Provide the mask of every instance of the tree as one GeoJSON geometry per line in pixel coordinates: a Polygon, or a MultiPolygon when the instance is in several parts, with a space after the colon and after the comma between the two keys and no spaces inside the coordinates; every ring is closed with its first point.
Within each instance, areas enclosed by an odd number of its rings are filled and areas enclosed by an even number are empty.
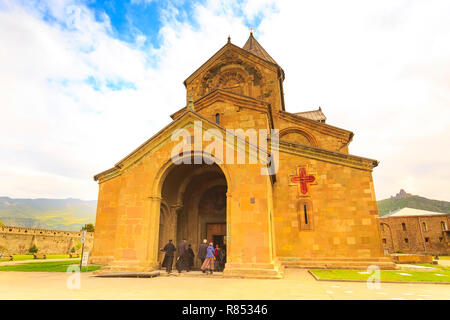
{"type": "Polygon", "coordinates": [[[82,227],[81,231],[86,230],[88,232],[94,232],[95,228],[93,224],[89,223],[90,224],[86,224],[82,227]]]}
{"type": "Polygon", "coordinates": [[[29,252],[31,254],[36,254],[38,251],[38,249],[36,245],[32,245],[34,246],[30,247],[29,252]]]}
{"type": "Polygon", "coordinates": [[[1,227],[5,226],[3,222],[1,220],[0,222],[0,227],[1,227]]]}

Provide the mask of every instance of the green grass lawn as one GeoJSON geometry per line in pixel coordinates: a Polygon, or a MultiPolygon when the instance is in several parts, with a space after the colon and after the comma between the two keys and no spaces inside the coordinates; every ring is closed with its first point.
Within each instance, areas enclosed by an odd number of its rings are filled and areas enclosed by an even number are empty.
{"type": "Polygon", "coordinates": [[[442,260],[450,260],[450,256],[439,256],[439,259],[442,260]]]}
{"type": "MultiPolygon", "coordinates": [[[[70,261],[60,261],[46,262],[26,263],[22,263],[14,265],[0,266],[0,271],[9,271],[32,272],[66,272],[68,267],[71,265],[78,265],[79,267],[80,260],[75,260],[70,261]]],[[[88,271],[93,271],[98,270],[102,267],[98,266],[89,266],[88,271]]],[[[82,267],[82,272],[86,272],[86,267],[82,267]]]]}
{"type": "MultiPolygon", "coordinates": [[[[436,270],[430,271],[395,270],[380,270],[381,281],[398,281],[407,282],[411,281],[418,282],[450,282],[450,269],[446,268],[436,268],[436,270]]],[[[365,272],[365,270],[336,270],[332,269],[328,270],[320,269],[311,269],[310,271],[320,279],[352,280],[367,280],[371,274],[361,274],[361,272],[365,272]]]]}

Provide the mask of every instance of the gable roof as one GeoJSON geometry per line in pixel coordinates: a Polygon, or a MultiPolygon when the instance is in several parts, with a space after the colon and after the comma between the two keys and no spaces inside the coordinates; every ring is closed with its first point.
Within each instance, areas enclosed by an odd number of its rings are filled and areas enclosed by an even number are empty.
{"type": "MultiPolygon", "coordinates": [[[[228,42],[222,47],[212,56],[198,68],[188,77],[182,82],[186,86],[188,82],[192,79],[207,66],[209,65],[224,53],[226,50],[231,49],[249,54],[264,62],[269,64],[275,66],[277,71],[275,72],[279,72],[283,81],[285,77],[284,71],[273,59],[269,60],[256,53],[240,47],[231,43],[230,39],[228,39],[228,42]]],[[[259,47],[266,53],[268,57],[270,57],[264,49],[258,43],[259,47]]]]}
{"type": "Polygon", "coordinates": [[[293,113],[296,115],[303,117],[320,122],[324,122],[326,121],[326,117],[322,111],[320,106],[319,109],[310,111],[299,112],[293,113]]]}
{"type": "MultiPolygon", "coordinates": [[[[225,134],[227,133],[227,129],[204,117],[195,111],[189,110],[185,110],[181,116],[171,122],[146,141],[124,158],[117,163],[116,163],[114,167],[106,170],[94,176],[94,181],[98,181],[104,177],[108,180],[120,174],[121,169],[131,165],[146,155],[153,148],[150,144],[156,141],[163,141],[165,133],[166,133],[176,128],[179,123],[184,120],[188,121],[199,120],[206,123],[211,127],[215,127],[225,134]]],[[[238,140],[242,140],[247,147],[248,145],[248,153],[251,149],[254,152],[262,152],[269,155],[269,151],[258,145],[255,145],[236,134],[233,135],[238,140]]],[[[271,177],[272,182],[274,182],[275,177],[271,177]]]]}
{"type": "Polygon", "coordinates": [[[254,37],[252,31],[247,41],[243,47],[243,49],[265,60],[274,64],[278,65],[277,63],[267,52],[259,43],[254,37]]]}
{"type": "MultiPolygon", "coordinates": [[[[269,103],[263,100],[261,100],[251,97],[232,92],[218,88],[211,91],[194,102],[195,107],[195,111],[197,112],[210,105],[211,101],[212,101],[216,98],[218,99],[223,98],[227,98],[231,99],[236,102],[245,102],[240,105],[241,108],[246,108],[253,109],[258,107],[264,109],[264,112],[267,112],[269,103]]],[[[187,107],[183,107],[174,113],[169,116],[174,120],[183,114],[187,109],[187,107]]]]}
{"type": "Polygon", "coordinates": [[[398,209],[394,211],[382,216],[381,218],[396,217],[403,217],[422,216],[430,216],[443,215],[447,215],[447,213],[440,213],[429,211],[411,208],[406,207],[404,208],[398,209]]]}

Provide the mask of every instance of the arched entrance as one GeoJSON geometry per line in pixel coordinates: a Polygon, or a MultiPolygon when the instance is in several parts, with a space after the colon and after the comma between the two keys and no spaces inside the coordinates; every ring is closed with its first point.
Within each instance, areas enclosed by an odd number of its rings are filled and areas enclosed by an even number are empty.
{"type": "MultiPolygon", "coordinates": [[[[163,248],[170,238],[176,246],[183,239],[187,240],[188,244],[191,244],[195,255],[194,268],[200,268],[200,261],[197,257],[198,247],[202,240],[206,239],[222,246],[227,246],[227,207],[227,180],[221,168],[215,164],[210,165],[204,164],[182,164],[178,165],[174,164],[168,168],[168,172],[163,181],[161,191],[160,221],[159,228],[159,248],[163,248]]],[[[162,264],[164,253],[159,253],[157,263],[162,264]]]]}

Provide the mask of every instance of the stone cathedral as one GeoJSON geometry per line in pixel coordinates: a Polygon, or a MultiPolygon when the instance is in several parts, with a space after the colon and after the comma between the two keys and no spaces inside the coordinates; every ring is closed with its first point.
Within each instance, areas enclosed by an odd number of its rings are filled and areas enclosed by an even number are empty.
{"type": "MultiPolygon", "coordinates": [[[[94,244],[90,262],[105,265],[102,272],[149,271],[159,269],[163,258],[160,249],[172,238],[176,247],[183,238],[190,242],[195,253],[203,238],[226,247],[227,255],[224,276],[266,278],[281,278],[285,267],[357,268],[375,264],[382,268],[390,268],[394,264],[383,254],[372,174],[378,161],[349,154],[349,146],[354,134],[350,131],[327,124],[322,109],[291,113],[286,110],[283,94],[284,71],[251,34],[242,49],[229,41],[184,81],[186,89],[186,106],[171,115],[172,122],[111,168],[93,177],[99,184],[99,191],[94,244]],[[272,136],[259,136],[256,142],[237,131],[248,132],[251,128],[255,131],[277,132],[277,144],[271,144],[272,136]],[[214,148],[204,148],[209,142],[193,142],[199,134],[209,135],[210,141],[224,137],[232,129],[235,134],[222,139],[214,148]],[[178,156],[183,162],[174,163],[173,154],[181,140],[173,137],[181,129],[187,142],[178,156]],[[276,170],[267,170],[270,161],[249,161],[255,154],[276,161],[276,170]],[[226,154],[228,159],[219,158],[226,154]]],[[[195,257],[195,267],[199,267],[199,260],[195,257]]]]}

